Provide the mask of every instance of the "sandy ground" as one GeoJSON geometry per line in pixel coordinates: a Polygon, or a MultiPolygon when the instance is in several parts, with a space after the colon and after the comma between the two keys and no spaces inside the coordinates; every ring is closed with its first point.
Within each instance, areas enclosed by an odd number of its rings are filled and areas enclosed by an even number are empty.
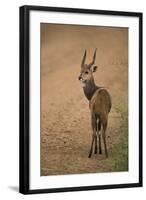
{"type": "Polygon", "coordinates": [[[54,25],[42,24],[41,27],[41,175],[47,175],[66,174],[110,171],[110,166],[105,165],[105,155],[94,154],[89,160],[88,156],[91,140],[91,136],[92,132],[90,122],[90,114],[88,102],[83,93],[83,90],[79,81],[78,78],[80,71],[80,66],[85,47],[88,50],[87,63],[91,61],[94,50],[97,46],[97,51],[96,64],[98,65],[98,69],[94,76],[97,85],[107,87],[112,97],[113,106],[109,117],[109,121],[107,133],[107,143],[109,152],[109,156],[115,144],[119,143],[120,133],[120,115],[116,109],[122,104],[127,104],[127,90],[128,50],[128,32],[126,28],[114,28],[94,27],[74,26],[54,25]]]}

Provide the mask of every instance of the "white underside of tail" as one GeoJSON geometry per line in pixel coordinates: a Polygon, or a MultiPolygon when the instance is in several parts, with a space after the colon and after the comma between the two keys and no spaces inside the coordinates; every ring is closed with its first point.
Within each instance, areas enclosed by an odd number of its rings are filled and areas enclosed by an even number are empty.
{"type": "Polygon", "coordinates": [[[97,118],[97,126],[98,134],[101,135],[101,130],[98,130],[98,128],[99,118],[97,118]]]}

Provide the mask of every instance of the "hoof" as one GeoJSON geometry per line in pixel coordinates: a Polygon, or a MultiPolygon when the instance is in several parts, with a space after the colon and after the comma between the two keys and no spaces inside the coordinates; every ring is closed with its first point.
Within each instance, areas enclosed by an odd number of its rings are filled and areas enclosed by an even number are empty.
{"type": "Polygon", "coordinates": [[[99,154],[102,154],[102,151],[100,149],[99,154]]]}
{"type": "Polygon", "coordinates": [[[97,154],[97,150],[93,153],[96,154],[97,154]]]}
{"type": "Polygon", "coordinates": [[[89,153],[88,158],[91,158],[91,154],[90,155],[89,153]]]}
{"type": "Polygon", "coordinates": [[[106,152],[106,158],[108,158],[108,154],[106,152]]]}

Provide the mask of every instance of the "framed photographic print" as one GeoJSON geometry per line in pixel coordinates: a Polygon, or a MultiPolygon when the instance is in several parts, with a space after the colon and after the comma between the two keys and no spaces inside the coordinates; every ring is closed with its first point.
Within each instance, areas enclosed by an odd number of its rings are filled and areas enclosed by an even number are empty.
{"type": "Polygon", "coordinates": [[[133,187],[138,187],[142,186],[142,13],[133,12],[111,11],[67,8],[46,7],[36,6],[22,6],[20,9],[20,192],[24,194],[58,192],[133,187]]]}

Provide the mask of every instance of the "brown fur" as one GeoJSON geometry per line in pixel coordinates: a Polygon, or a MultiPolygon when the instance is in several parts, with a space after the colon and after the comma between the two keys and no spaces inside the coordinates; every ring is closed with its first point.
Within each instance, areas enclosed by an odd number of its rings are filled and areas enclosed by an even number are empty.
{"type": "Polygon", "coordinates": [[[96,113],[100,113],[100,114],[103,120],[102,114],[103,115],[104,112],[107,116],[110,111],[111,107],[111,100],[110,96],[108,92],[105,88],[99,88],[101,89],[97,89],[93,95],[90,101],[89,102],[89,107],[91,111],[92,112],[96,113]]]}

